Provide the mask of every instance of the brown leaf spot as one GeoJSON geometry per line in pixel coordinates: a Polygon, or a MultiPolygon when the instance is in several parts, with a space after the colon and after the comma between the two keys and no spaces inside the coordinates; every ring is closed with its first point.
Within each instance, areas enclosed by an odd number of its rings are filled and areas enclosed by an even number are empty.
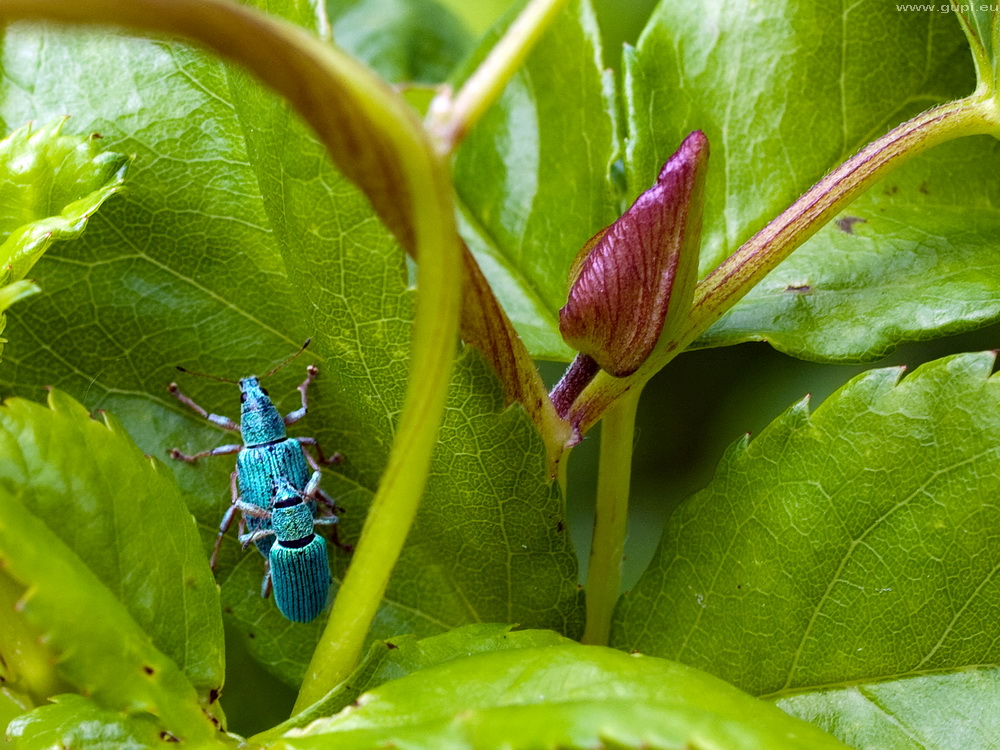
{"type": "Polygon", "coordinates": [[[847,234],[853,234],[854,225],[858,223],[866,223],[867,220],[859,217],[849,216],[845,216],[838,219],[834,222],[839,230],[847,234]]]}

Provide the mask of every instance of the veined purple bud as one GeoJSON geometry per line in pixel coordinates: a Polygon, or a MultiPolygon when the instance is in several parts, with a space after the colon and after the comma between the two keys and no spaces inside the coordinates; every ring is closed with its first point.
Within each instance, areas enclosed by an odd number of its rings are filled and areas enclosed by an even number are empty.
{"type": "Polygon", "coordinates": [[[570,290],[567,303],[560,311],[560,331],[569,345],[595,359],[602,369],[621,378],[636,371],[651,353],[663,335],[671,336],[687,317],[692,301],[697,275],[705,174],[709,151],[707,139],[701,131],[693,131],[664,165],[654,185],[642,194],[620,218],[592,238],[580,252],[570,273],[570,290]]]}

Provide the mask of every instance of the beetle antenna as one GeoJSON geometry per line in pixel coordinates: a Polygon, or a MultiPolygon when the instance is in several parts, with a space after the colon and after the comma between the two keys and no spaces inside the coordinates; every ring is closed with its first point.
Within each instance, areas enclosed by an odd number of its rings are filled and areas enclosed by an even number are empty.
{"type": "Polygon", "coordinates": [[[187,374],[232,384],[236,384],[238,382],[233,380],[219,376],[193,371],[190,370],[181,366],[176,366],[176,369],[187,374]]]}
{"type": "Polygon", "coordinates": [[[304,352],[311,342],[311,338],[308,338],[303,344],[298,351],[281,362],[260,378],[269,377],[285,366],[304,352]]]}

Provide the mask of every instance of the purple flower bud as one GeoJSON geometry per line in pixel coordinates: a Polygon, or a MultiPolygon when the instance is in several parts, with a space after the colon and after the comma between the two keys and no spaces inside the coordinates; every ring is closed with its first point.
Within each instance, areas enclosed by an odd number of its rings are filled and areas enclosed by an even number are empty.
{"type": "Polygon", "coordinates": [[[620,378],[638,370],[664,334],[672,335],[687,317],[696,285],[705,174],[709,151],[707,139],[701,131],[693,131],[663,167],[654,186],[644,192],[620,218],[587,242],[570,271],[571,286],[567,303],[560,311],[560,330],[567,343],[596,360],[602,369],[620,378]]]}

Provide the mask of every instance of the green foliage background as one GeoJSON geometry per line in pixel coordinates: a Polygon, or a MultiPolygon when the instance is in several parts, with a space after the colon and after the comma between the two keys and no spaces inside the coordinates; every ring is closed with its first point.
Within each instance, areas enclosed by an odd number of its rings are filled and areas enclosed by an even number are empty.
{"type": "MultiPolygon", "coordinates": [[[[12,76],[0,113],[9,126],[56,108],[75,113],[81,127],[99,130],[158,177],[99,216],[78,249],[46,261],[45,294],[26,309],[0,379],[32,398],[52,383],[122,416],[145,451],[162,457],[169,446],[191,451],[218,443],[217,432],[194,424],[164,392],[174,362],[232,377],[264,367],[259,351],[280,357],[312,334],[317,354],[339,362],[316,383],[316,409],[304,427],[349,460],[325,485],[348,508],[343,529],[356,535],[388,449],[390,426],[400,407],[412,303],[407,266],[358,193],[332,170],[301,124],[241,73],[180,47],[111,37],[97,43],[54,32],[18,37],[16,28],[2,52],[12,76]],[[107,80],[93,74],[110,48],[132,74],[107,80]],[[339,201],[336,216],[309,210],[331,194],[339,201]],[[124,115],[105,120],[99,102],[123,102],[124,115]],[[344,267],[315,261],[333,244],[344,267]],[[46,47],[38,70],[17,65],[46,47]],[[79,353],[74,363],[52,361],[67,349],[79,353]],[[190,143],[206,144],[200,159],[190,160],[190,143]],[[152,80],[164,88],[146,100],[152,80]],[[189,185],[208,186],[194,200],[189,185]],[[35,88],[39,79],[67,84],[35,88]]],[[[867,86],[900,88],[878,113],[844,97],[820,64],[801,75],[818,81],[808,100],[794,102],[795,80],[763,109],[790,123],[782,137],[748,148],[716,117],[737,63],[752,67],[762,60],[723,60],[698,70],[699,44],[669,50],[667,29],[677,25],[665,3],[638,43],[651,3],[597,3],[607,61],[625,78],[625,100],[607,114],[608,81],[592,65],[597,28],[586,9],[557,29],[557,49],[539,51],[464,148],[455,166],[464,221],[481,242],[470,241],[536,355],[566,358],[553,326],[563,284],[557,272],[585,238],[621,210],[623,177],[608,166],[623,156],[631,193],[688,128],[705,127],[742,192],[714,180],[705,264],[710,266],[835,161],[908,114],[971,89],[971,65],[954,28],[930,24],[930,43],[895,68],[877,69],[867,86]],[[489,213],[497,184],[475,182],[478,165],[504,174],[508,154],[496,144],[516,135],[525,111],[536,117],[536,176],[557,194],[521,221],[489,213]],[[811,136],[823,145],[812,162],[769,182],[760,171],[797,138],[803,108],[827,111],[840,105],[843,121],[822,121],[811,136]],[[637,137],[618,153],[622,124],[652,113],[666,124],[655,138],[637,137]],[[561,86],[573,92],[566,112],[535,92],[561,86]],[[674,109],[637,83],[644,76],[665,81],[674,109]],[[525,250],[536,236],[557,241],[552,255],[540,259],[525,250]],[[688,82],[712,94],[703,102],[675,103],[688,82]],[[587,186],[573,205],[562,205],[557,190],[562,183],[587,186]],[[573,54],[582,62],[559,80],[556,53],[573,54]],[[623,70],[617,61],[620,41],[638,41],[623,70]],[[577,119],[594,124],[585,134],[572,128],[577,119]]],[[[595,440],[589,439],[572,454],[570,534],[562,529],[558,491],[544,482],[544,451],[526,416],[503,408],[502,397],[481,358],[469,352],[460,358],[428,493],[437,501],[424,507],[376,625],[376,635],[434,634],[471,620],[516,622],[578,635],[583,611],[573,572],[586,557],[595,440]]],[[[833,224],[704,338],[703,345],[763,338],[799,357],[829,360],[875,358],[894,341],[932,330],[963,330],[996,313],[991,287],[997,146],[987,139],[969,139],[915,163],[851,208],[850,231],[833,224]],[[919,280],[943,275],[957,286],[943,322],[918,320],[899,298],[922,300],[936,293],[919,280]],[[979,225],[962,232],[969,190],[979,196],[979,225]],[[838,322],[830,331],[811,322],[819,316],[838,322]],[[911,267],[886,261],[918,255],[911,267]],[[874,309],[887,325],[867,325],[874,309]]],[[[943,364],[866,401],[864,384],[887,383],[885,373],[856,383],[808,420],[801,407],[778,417],[807,390],[817,403],[862,367],[822,367],[785,357],[758,343],[685,355],[652,383],[640,412],[632,529],[625,584],[631,586],[652,557],[668,510],[707,482],[724,447],[744,432],[770,425],[759,446],[792,444],[841,408],[884,416],[892,402],[938,381],[943,364]]],[[[222,604],[229,611],[227,705],[232,726],[247,735],[285,718],[319,627],[290,629],[257,594],[261,561],[229,544],[222,555],[222,604]]],[[[376,6],[417,38],[429,17],[401,13],[399,1],[329,1],[335,34],[391,80],[439,81],[504,9],[501,3],[450,3],[458,16],[434,15],[434,31],[449,39],[448,54],[380,44],[379,34],[354,33],[350,14],[376,6]]],[[[741,669],[740,655],[688,628],[683,644],[638,628],[625,607],[617,638],[659,655],[728,654],[724,666],[700,661],[750,692],[778,697],[788,711],[817,720],[858,696],[818,691],[790,698],[785,690],[816,688],[828,673],[812,662],[800,682],[792,671],[741,669]]],[[[176,471],[204,541],[212,537],[227,483],[225,462],[176,471]]],[[[675,604],[681,617],[691,600],[661,551],[636,591],[640,609],[675,604]]],[[[891,360],[912,366],[942,353],[994,347],[996,328],[894,352],[891,360]]],[[[212,409],[233,414],[231,387],[191,380],[183,386],[212,409]]],[[[965,358],[955,382],[972,394],[990,366],[965,358]]],[[[825,31],[826,15],[817,13],[789,32],[788,46],[825,31]]],[[[282,372],[271,387],[288,410],[301,372],[282,372]]],[[[899,676],[876,659],[849,664],[859,679],[899,676]]],[[[941,668],[968,667],[992,654],[978,641],[941,668]]],[[[685,522],[711,524],[698,514],[718,490],[711,487],[685,505],[685,522]]],[[[739,446],[728,455],[716,483],[744,474],[739,446]]],[[[759,91],[733,96],[732,108],[750,122],[759,91]]],[[[716,18],[730,35],[760,18],[716,18]]],[[[744,613],[738,604],[710,633],[725,633],[744,613]]],[[[947,697],[971,688],[963,675],[940,688],[947,697]]],[[[945,442],[969,427],[956,423],[928,440],[945,442]]],[[[858,628],[904,627],[888,616],[858,628]]],[[[895,434],[876,418],[870,433],[895,434]]],[[[706,531],[705,555],[719,551],[706,531]]],[[[930,400],[947,401],[947,382],[930,400]]],[[[73,713],[69,700],[50,711],[73,713]]],[[[894,666],[907,654],[884,656],[894,666]]],[[[947,422],[932,412],[923,421],[947,422]]]]}

